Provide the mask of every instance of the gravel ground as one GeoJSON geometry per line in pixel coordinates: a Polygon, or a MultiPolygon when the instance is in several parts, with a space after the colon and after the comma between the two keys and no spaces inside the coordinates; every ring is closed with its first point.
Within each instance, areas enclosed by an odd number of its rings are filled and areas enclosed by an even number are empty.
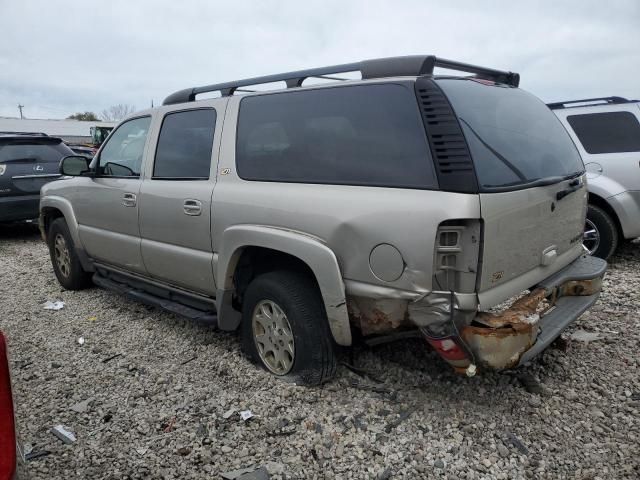
{"type": "Polygon", "coordinates": [[[555,478],[588,479],[635,478],[640,477],[640,364],[638,354],[640,343],[640,243],[626,243],[612,261],[600,302],[571,328],[540,360],[514,373],[484,374],[470,379],[458,377],[417,339],[372,348],[357,346],[342,359],[370,372],[362,377],[341,365],[335,380],[321,388],[306,388],[282,382],[249,363],[242,354],[237,335],[220,333],[96,288],[80,292],[63,291],[53,276],[47,250],[33,229],[0,227],[0,326],[9,336],[18,432],[23,443],[49,453],[26,463],[32,479],[71,478],[221,478],[221,473],[245,467],[266,467],[272,478],[555,478]],[[62,423],[76,434],[77,442],[67,445],[51,434],[50,428],[62,423]],[[600,333],[600,339],[589,342],[568,339],[570,334],[579,330],[600,333]],[[46,300],[64,300],[65,308],[57,312],[42,309],[46,300]],[[255,417],[243,422],[238,412],[249,409],[255,417]]]}

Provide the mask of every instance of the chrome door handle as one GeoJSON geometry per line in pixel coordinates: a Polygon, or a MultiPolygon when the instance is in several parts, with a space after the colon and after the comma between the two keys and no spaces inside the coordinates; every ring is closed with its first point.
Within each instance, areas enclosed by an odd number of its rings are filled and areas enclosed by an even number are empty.
{"type": "Polygon", "coordinates": [[[197,216],[201,215],[202,211],[202,205],[199,200],[191,199],[185,199],[183,205],[183,210],[186,215],[197,216]]]}
{"type": "Polygon", "coordinates": [[[122,199],[122,205],[126,207],[135,207],[137,202],[137,198],[135,194],[131,193],[124,193],[122,199]]]}

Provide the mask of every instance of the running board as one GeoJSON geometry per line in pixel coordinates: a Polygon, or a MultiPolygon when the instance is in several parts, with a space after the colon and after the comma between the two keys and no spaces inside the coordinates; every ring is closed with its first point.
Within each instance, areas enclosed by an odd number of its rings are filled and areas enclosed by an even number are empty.
{"type": "Polygon", "coordinates": [[[207,311],[201,310],[191,307],[170,299],[162,298],[139,289],[134,288],[126,284],[109,279],[96,272],[93,276],[93,282],[100,287],[125,295],[134,300],[147,305],[158,307],[175,314],[182,316],[200,323],[208,324],[217,327],[217,316],[215,311],[207,311]]]}

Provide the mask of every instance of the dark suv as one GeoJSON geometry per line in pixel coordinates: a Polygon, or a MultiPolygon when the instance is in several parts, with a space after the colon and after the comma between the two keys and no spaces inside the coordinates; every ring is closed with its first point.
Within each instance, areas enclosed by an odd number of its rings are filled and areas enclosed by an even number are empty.
{"type": "Polygon", "coordinates": [[[44,184],[59,177],[59,162],[64,157],[75,153],[64,144],[60,138],[52,137],[38,133],[22,133],[0,132],[0,222],[6,222],[38,218],[38,212],[40,189],[44,184]]]}

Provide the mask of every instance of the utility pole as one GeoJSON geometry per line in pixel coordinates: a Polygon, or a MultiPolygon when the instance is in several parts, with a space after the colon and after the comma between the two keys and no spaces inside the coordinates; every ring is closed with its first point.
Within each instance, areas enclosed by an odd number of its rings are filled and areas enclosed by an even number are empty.
{"type": "Polygon", "coordinates": [[[22,105],[18,104],[18,108],[20,112],[20,119],[23,119],[23,114],[22,110],[24,107],[24,105],[22,105]]]}

